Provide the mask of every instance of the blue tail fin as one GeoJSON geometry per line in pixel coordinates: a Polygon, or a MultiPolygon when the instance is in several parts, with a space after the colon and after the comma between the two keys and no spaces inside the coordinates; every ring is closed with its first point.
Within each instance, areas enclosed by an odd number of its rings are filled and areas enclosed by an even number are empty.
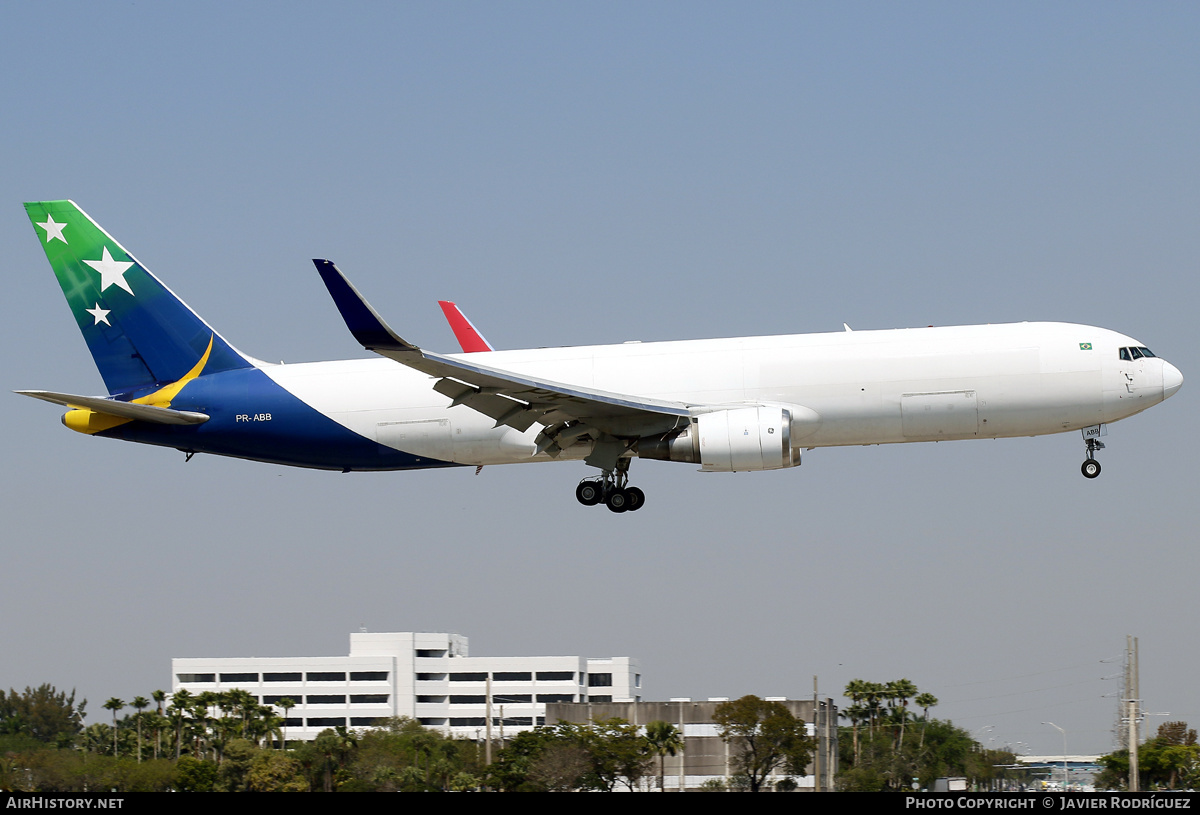
{"type": "Polygon", "coordinates": [[[26,202],[26,209],[80,329],[110,394],[126,394],[176,381],[192,370],[212,342],[212,349],[203,374],[253,367],[252,362],[229,344],[72,201],[26,202]]]}

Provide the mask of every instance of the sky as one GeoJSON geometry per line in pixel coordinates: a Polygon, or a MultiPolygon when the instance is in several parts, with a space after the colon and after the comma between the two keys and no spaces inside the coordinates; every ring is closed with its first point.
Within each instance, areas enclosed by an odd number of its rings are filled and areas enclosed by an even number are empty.
{"type": "MultiPolygon", "coordinates": [[[[105,392],[20,203],[71,197],[237,347],[263,360],[362,358],[309,261],[331,257],[404,337],[436,351],[457,350],[435,301],[454,299],[498,349],[934,325],[1054,320],[1101,326],[1134,336],[1196,380],[1200,186],[1200,8],[1192,3],[343,3],[11,4],[0,27],[0,241],[7,292],[1,331],[5,388],[105,392]]],[[[572,490],[590,471],[582,462],[366,475],[307,471],[82,437],[63,428],[54,406],[13,395],[0,398],[0,509],[4,518],[0,687],[75,687],[96,721],[103,701],[169,689],[171,657],[345,655],[350,631],[445,631],[469,636],[473,655],[635,656],[642,661],[645,699],[769,696],[839,695],[850,679],[909,679],[941,700],[931,715],[951,719],[988,745],[1039,754],[1067,751],[1110,751],[1126,635],[1138,636],[1147,732],[1168,719],[1199,725],[1195,505],[1194,380],[1168,402],[1109,428],[1100,479],[1079,476],[1085,446],[1077,433],[1027,439],[811,450],[793,471],[700,475],[692,465],[636,460],[631,474],[649,499],[634,516],[578,506],[572,490]]]]}

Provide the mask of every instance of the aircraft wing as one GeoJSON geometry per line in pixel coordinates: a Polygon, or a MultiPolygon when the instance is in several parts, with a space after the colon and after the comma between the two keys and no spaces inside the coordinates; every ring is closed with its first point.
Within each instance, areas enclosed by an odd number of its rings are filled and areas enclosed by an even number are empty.
{"type": "Polygon", "coordinates": [[[86,409],[94,412],[125,419],[172,425],[192,425],[204,423],[210,418],[207,414],[190,411],[181,411],[157,406],[127,402],[101,397],[91,397],[37,390],[20,390],[16,393],[74,409],[86,409]]]}
{"type": "Polygon", "coordinates": [[[495,420],[497,426],[508,426],[523,432],[537,422],[545,427],[537,440],[537,451],[555,455],[576,440],[588,435],[597,442],[597,467],[611,458],[612,465],[636,438],[668,432],[687,423],[690,410],[682,403],[601,391],[550,381],[428,352],[404,340],[390,328],[330,260],[313,259],[317,269],[353,336],[367,349],[438,379],[432,388],[451,399],[451,406],[462,404],[495,420]]]}

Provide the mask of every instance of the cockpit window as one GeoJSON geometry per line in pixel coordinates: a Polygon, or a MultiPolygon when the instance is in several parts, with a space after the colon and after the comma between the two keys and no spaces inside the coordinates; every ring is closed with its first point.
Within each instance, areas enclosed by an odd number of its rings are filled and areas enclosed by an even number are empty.
{"type": "Polygon", "coordinates": [[[1141,346],[1135,347],[1123,347],[1119,349],[1119,358],[1124,361],[1131,361],[1143,358],[1155,358],[1155,355],[1149,348],[1141,346]]]}

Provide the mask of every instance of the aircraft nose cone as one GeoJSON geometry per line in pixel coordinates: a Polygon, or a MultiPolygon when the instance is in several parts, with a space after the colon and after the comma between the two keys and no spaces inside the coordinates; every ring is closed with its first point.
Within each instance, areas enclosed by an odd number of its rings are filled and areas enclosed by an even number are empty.
{"type": "Polygon", "coordinates": [[[1164,399],[1169,397],[1179,390],[1183,382],[1183,377],[1180,371],[1172,364],[1164,362],[1163,369],[1163,377],[1164,399]]]}

